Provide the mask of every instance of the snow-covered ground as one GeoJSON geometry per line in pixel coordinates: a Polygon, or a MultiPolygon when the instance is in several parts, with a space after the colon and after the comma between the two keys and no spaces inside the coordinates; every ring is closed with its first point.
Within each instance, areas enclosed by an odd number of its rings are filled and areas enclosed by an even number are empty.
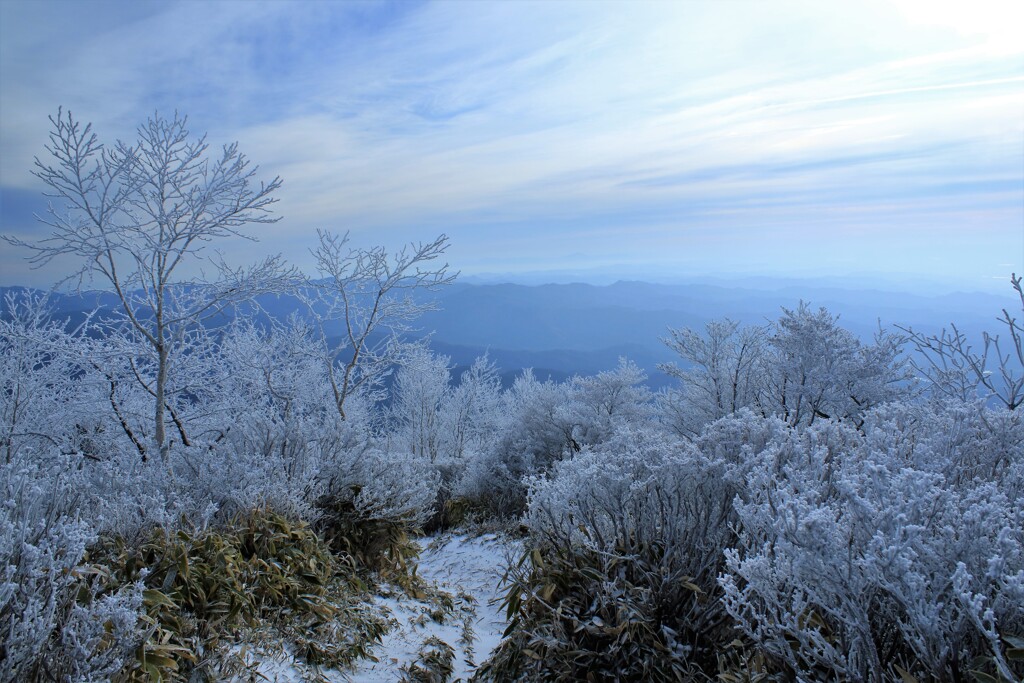
{"type": "MultiPolygon", "coordinates": [[[[474,670],[497,647],[507,623],[500,605],[499,581],[509,553],[518,551],[518,543],[496,534],[473,535],[443,534],[419,540],[422,550],[418,564],[418,573],[430,586],[425,597],[416,599],[407,595],[400,589],[384,586],[374,601],[392,615],[393,628],[374,651],[377,662],[362,660],[354,671],[321,670],[316,678],[333,683],[394,683],[403,679],[403,669],[415,661],[426,640],[435,637],[450,645],[454,651],[452,682],[468,680],[474,670]]],[[[296,683],[307,679],[286,655],[260,662],[259,672],[266,680],[278,683],[296,683]]]]}
{"type": "Polygon", "coordinates": [[[365,662],[351,678],[358,683],[392,683],[401,677],[400,668],[412,662],[426,639],[435,635],[455,649],[453,681],[467,679],[477,665],[484,661],[498,644],[507,623],[500,607],[498,585],[507,555],[512,549],[511,542],[492,533],[476,537],[447,534],[429,539],[419,561],[419,576],[454,597],[454,610],[441,624],[429,616],[438,609],[433,600],[415,600],[399,593],[381,600],[391,611],[398,624],[386,637],[376,653],[379,663],[365,662]]]}

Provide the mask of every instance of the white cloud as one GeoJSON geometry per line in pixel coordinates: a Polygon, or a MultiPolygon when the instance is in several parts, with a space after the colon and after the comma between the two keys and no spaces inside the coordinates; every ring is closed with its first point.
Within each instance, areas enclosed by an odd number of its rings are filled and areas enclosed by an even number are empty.
{"type": "MultiPolygon", "coordinates": [[[[216,141],[238,139],[243,150],[268,173],[282,175],[282,246],[293,250],[314,227],[375,231],[374,237],[390,241],[441,228],[457,233],[467,257],[477,257],[506,229],[519,257],[589,239],[592,252],[616,253],[625,241],[656,259],[690,239],[699,251],[707,234],[761,237],[760,223],[787,222],[787,234],[806,235],[820,221],[862,232],[872,220],[881,250],[898,230],[904,243],[922,239],[938,205],[945,225],[965,229],[981,214],[995,223],[985,247],[1013,237],[1022,212],[1011,207],[1024,139],[1024,49],[1008,40],[1015,12],[993,4],[974,14],[956,2],[929,12],[913,2],[793,2],[594,3],[546,2],[387,4],[312,3],[177,3],[106,26],[92,38],[61,42],[59,64],[48,58],[35,68],[26,53],[52,29],[21,24],[17,32],[37,36],[3,47],[0,184],[28,188],[27,165],[45,139],[45,116],[58,102],[71,103],[103,133],[123,134],[155,107],[176,104],[216,141]]],[[[794,243],[792,260],[807,259],[811,245],[794,243]]]]}

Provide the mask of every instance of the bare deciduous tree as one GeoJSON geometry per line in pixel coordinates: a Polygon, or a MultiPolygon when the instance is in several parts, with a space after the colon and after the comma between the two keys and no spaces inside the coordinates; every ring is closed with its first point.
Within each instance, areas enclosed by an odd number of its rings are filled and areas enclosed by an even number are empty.
{"type": "Polygon", "coordinates": [[[13,290],[6,293],[0,303],[0,454],[0,463],[10,464],[25,446],[45,442],[63,451],[69,450],[68,444],[74,433],[74,408],[83,403],[81,389],[71,378],[79,370],[67,351],[73,336],[65,330],[65,322],[52,318],[49,298],[41,294],[13,290]]]}
{"type": "Polygon", "coordinates": [[[397,335],[410,330],[411,322],[425,312],[435,308],[435,303],[415,298],[416,291],[433,290],[453,282],[458,273],[449,273],[447,263],[437,266],[432,263],[443,256],[448,246],[448,237],[442,234],[429,243],[412,243],[392,255],[383,247],[356,249],[348,247],[348,233],[340,236],[320,230],[318,247],[312,251],[321,280],[308,287],[305,298],[327,353],[326,361],[336,408],[340,417],[345,420],[345,401],[358,391],[370,388],[383,378],[399,358],[400,350],[394,342],[397,335]],[[334,342],[329,341],[328,326],[336,322],[342,325],[341,336],[334,342]]]}
{"type": "MultiPolygon", "coordinates": [[[[981,351],[975,351],[964,333],[954,323],[948,331],[944,329],[937,335],[926,335],[903,327],[919,354],[911,359],[914,369],[929,381],[931,389],[937,394],[962,400],[972,400],[980,396],[996,401],[1009,410],[1014,410],[1024,404],[1024,326],[1004,308],[998,322],[1004,324],[1009,336],[1009,350],[1001,346],[999,336],[983,332],[981,351]]],[[[1011,274],[1011,284],[1024,308],[1024,291],[1021,277],[1011,274]]]]}
{"type": "Polygon", "coordinates": [[[765,382],[768,339],[768,330],[761,326],[741,328],[737,322],[726,319],[707,323],[703,333],[687,328],[669,329],[670,337],[661,341],[677,353],[690,367],[682,368],[673,363],[659,365],[661,371],[682,381],[685,408],[677,426],[688,438],[695,438],[706,424],[746,407],[756,407],[761,400],[765,382]]]}
{"type": "Polygon", "coordinates": [[[153,399],[153,445],[166,460],[169,444],[166,432],[169,369],[186,337],[200,328],[204,321],[257,294],[278,289],[292,277],[277,256],[246,268],[230,268],[217,252],[206,252],[211,241],[234,237],[253,239],[241,230],[247,224],[276,222],[268,213],[281,179],[255,183],[256,170],[233,144],[225,145],[219,155],[209,155],[205,136],[191,138],[184,117],[163,118],[157,113],[137,129],[137,141],[104,146],[90,128],[58,109],[50,136],[47,162],[36,158],[34,174],[48,186],[52,201],[47,216],[39,219],[53,230],[49,236],[35,243],[4,235],[5,242],[32,250],[31,263],[40,267],[59,257],[74,257],[79,268],[61,282],[74,282],[79,288],[96,278],[113,288],[121,305],[117,325],[143,339],[149,355],[136,379],[153,399]],[[208,269],[217,275],[212,280],[194,272],[208,269]]]}

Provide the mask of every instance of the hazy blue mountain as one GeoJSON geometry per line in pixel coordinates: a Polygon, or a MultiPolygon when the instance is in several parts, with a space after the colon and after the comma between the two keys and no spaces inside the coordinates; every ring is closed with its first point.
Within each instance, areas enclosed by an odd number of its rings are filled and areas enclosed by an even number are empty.
{"type": "MultiPolygon", "coordinates": [[[[457,374],[485,351],[504,372],[506,381],[523,368],[534,368],[539,377],[559,380],[574,374],[591,374],[614,367],[620,357],[628,357],[650,373],[652,386],[663,386],[669,379],[655,369],[658,363],[674,360],[673,354],[660,342],[670,327],[701,327],[706,321],[727,317],[748,324],[761,324],[777,318],[781,307],[795,307],[801,299],[839,314],[842,325],[868,340],[881,323],[888,327],[898,324],[933,333],[952,322],[980,341],[980,330],[999,331],[995,319],[1004,307],[1013,310],[1015,303],[1009,286],[1005,296],[981,293],[952,293],[935,296],[870,288],[846,289],[827,282],[762,278],[731,286],[726,283],[657,284],[626,280],[603,286],[587,284],[553,284],[541,285],[457,283],[440,291],[420,295],[435,299],[439,308],[424,315],[416,324],[437,352],[449,356],[457,374]]],[[[80,294],[54,294],[53,301],[58,315],[77,323],[91,309],[115,306],[116,300],[108,293],[91,292],[80,294]]],[[[296,299],[288,296],[264,296],[259,302],[270,315],[281,320],[299,309],[296,299]]],[[[341,333],[340,325],[330,333],[341,333]]]]}
{"type": "Polygon", "coordinates": [[[637,354],[642,349],[659,361],[667,355],[659,341],[670,327],[699,327],[710,320],[726,317],[748,324],[760,324],[777,318],[782,307],[795,307],[802,299],[841,315],[841,323],[866,340],[877,330],[879,322],[888,327],[898,324],[926,331],[937,331],[952,321],[969,334],[996,328],[995,319],[1003,307],[1013,307],[1013,297],[971,293],[958,293],[935,296],[866,289],[814,288],[791,286],[755,289],[709,285],[668,285],[637,282],[620,282],[606,286],[578,284],[533,286],[517,285],[456,285],[436,296],[441,309],[424,315],[419,324],[423,330],[433,330],[435,341],[468,346],[535,351],[558,349],[574,351],[597,351],[614,348],[628,348],[637,354]]]}

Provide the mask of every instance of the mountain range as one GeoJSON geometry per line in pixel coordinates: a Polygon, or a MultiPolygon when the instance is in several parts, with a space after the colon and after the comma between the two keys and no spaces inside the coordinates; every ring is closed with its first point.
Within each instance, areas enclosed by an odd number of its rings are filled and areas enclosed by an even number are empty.
{"type": "MultiPolygon", "coordinates": [[[[560,380],[575,374],[590,374],[615,367],[620,357],[630,358],[649,373],[651,387],[663,386],[671,380],[657,369],[657,364],[675,360],[674,354],[661,342],[671,328],[699,328],[709,321],[726,317],[744,324],[763,324],[778,317],[783,307],[794,308],[802,300],[840,316],[840,324],[867,341],[881,324],[890,329],[897,325],[932,334],[953,323],[980,345],[982,330],[1000,331],[996,320],[1004,307],[1012,311],[1016,303],[1008,286],[1006,296],[984,293],[958,292],[933,295],[892,290],[842,287],[825,283],[763,278],[731,284],[723,283],[660,284],[636,281],[621,281],[606,285],[577,284],[548,284],[544,285],[456,283],[439,291],[419,294],[434,301],[437,307],[417,320],[415,335],[426,336],[435,352],[449,356],[456,374],[486,351],[508,381],[524,368],[533,368],[539,377],[560,380]]],[[[52,298],[58,315],[74,321],[96,307],[104,308],[117,303],[109,292],[59,293],[52,298]]],[[[298,308],[293,297],[262,296],[261,303],[268,314],[282,319],[298,308]]]]}

